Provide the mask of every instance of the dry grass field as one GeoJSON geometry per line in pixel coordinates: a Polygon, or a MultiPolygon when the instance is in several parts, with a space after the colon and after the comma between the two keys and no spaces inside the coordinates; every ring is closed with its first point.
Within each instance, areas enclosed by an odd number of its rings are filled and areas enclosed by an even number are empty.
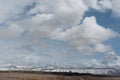
{"type": "Polygon", "coordinates": [[[15,72],[9,71],[11,72],[0,72],[0,80],[120,80],[120,77],[102,77],[88,76],[72,76],[58,75],[49,74],[35,73],[30,73],[26,72],[28,73],[20,72],[15,72]]]}

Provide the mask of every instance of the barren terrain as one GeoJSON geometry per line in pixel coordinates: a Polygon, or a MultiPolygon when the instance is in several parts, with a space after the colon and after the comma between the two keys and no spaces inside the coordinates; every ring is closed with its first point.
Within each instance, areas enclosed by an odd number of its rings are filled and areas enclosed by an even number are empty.
{"type": "Polygon", "coordinates": [[[85,75],[83,76],[74,76],[76,75],[71,76],[59,74],[55,75],[57,74],[42,73],[34,72],[26,72],[12,71],[6,71],[8,72],[1,71],[0,74],[0,80],[120,80],[120,77],[110,77],[106,76],[108,77],[96,76],[85,75]]]}

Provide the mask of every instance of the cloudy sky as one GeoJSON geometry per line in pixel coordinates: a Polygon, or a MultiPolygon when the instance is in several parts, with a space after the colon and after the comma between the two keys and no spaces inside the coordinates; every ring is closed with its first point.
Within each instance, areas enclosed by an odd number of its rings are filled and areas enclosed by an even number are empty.
{"type": "Polygon", "coordinates": [[[11,64],[31,66],[39,66],[44,64],[53,65],[59,64],[62,65],[67,65],[82,66],[89,67],[93,66],[100,67],[120,67],[120,0],[51,0],[53,1],[47,0],[0,0],[0,64],[11,64]]]}

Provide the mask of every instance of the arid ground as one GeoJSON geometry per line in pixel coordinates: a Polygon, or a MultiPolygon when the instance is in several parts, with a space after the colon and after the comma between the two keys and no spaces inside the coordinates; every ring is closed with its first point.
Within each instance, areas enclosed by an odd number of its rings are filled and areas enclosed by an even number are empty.
{"type": "Polygon", "coordinates": [[[0,80],[120,80],[120,77],[105,77],[97,76],[99,77],[95,76],[87,76],[89,75],[81,76],[74,76],[62,75],[60,74],[61,75],[56,74],[58,75],[52,74],[40,73],[32,72],[34,73],[30,72],[31,73],[27,72],[22,72],[16,71],[18,72],[12,71],[6,71],[8,72],[1,71],[0,74],[0,80]]]}

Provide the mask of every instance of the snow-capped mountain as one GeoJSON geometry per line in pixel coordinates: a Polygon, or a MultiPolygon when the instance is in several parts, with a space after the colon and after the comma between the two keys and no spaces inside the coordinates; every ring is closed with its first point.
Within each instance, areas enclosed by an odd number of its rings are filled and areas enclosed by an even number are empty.
{"type": "Polygon", "coordinates": [[[47,69],[49,70],[45,70],[43,71],[52,72],[67,72],[80,73],[88,73],[102,75],[118,75],[120,72],[120,71],[117,70],[113,68],[75,68],[71,69],[67,68],[63,69],[57,68],[59,69],[53,69],[51,70],[47,69]]]}
{"type": "Polygon", "coordinates": [[[37,71],[52,72],[66,72],[81,73],[88,73],[100,75],[120,75],[120,69],[110,68],[92,68],[94,67],[86,68],[79,68],[69,67],[67,68],[59,66],[61,67],[53,65],[45,65],[41,67],[34,67],[28,66],[30,67],[26,66],[21,66],[10,64],[6,64],[8,65],[1,65],[0,68],[1,71],[14,70],[22,70],[33,71],[37,71]]]}

